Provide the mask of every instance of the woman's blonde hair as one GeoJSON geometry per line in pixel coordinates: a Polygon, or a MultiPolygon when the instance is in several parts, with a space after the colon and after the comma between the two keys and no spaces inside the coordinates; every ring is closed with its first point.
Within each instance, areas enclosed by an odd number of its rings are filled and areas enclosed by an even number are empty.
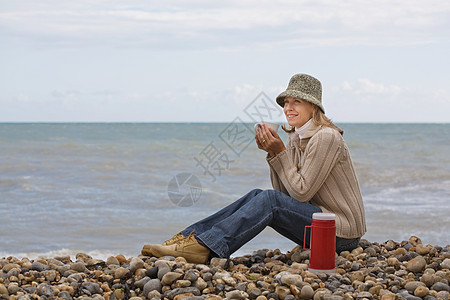
{"type": "MultiPolygon", "coordinates": [[[[320,109],[318,106],[313,104],[314,108],[312,115],[312,120],[314,124],[318,126],[322,125],[337,130],[342,136],[344,132],[338,127],[327,117],[325,115],[320,109]]],[[[284,124],[282,128],[285,132],[290,133],[295,132],[295,127],[293,127],[289,126],[289,130],[284,124]]]]}

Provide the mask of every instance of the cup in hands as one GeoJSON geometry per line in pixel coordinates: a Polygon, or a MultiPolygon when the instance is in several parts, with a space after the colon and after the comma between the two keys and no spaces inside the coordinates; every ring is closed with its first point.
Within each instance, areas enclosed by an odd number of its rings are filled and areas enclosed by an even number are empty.
{"type": "Polygon", "coordinates": [[[257,133],[260,126],[263,126],[261,125],[266,124],[266,126],[272,129],[276,132],[278,131],[279,125],[279,124],[268,122],[262,122],[260,123],[256,123],[254,126],[255,132],[257,133]]]}

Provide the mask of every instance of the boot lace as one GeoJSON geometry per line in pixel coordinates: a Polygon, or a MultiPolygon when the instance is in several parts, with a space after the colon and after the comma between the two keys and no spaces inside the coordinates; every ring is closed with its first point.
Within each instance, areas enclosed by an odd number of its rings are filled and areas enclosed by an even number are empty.
{"type": "Polygon", "coordinates": [[[194,241],[198,242],[196,238],[194,237],[198,236],[194,233],[194,230],[192,230],[190,234],[186,237],[182,239],[176,241],[176,244],[181,246],[182,245],[186,243],[190,243],[190,242],[194,241]]]}

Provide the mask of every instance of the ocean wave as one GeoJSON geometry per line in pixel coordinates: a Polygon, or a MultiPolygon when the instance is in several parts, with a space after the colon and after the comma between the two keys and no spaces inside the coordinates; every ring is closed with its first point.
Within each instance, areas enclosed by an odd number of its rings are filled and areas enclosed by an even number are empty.
{"type": "Polygon", "coordinates": [[[110,251],[98,250],[94,250],[86,251],[71,249],[62,248],[62,249],[55,250],[44,252],[32,252],[10,253],[0,252],[0,257],[3,258],[9,257],[11,256],[20,259],[24,258],[28,258],[32,260],[36,260],[42,258],[52,258],[57,257],[70,256],[71,260],[75,261],[77,253],[84,253],[96,259],[105,260],[111,256],[115,256],[121,254],[128,258],[128,257],[137,256],[137,254],[127,253],[114,253],[110,251]]]}

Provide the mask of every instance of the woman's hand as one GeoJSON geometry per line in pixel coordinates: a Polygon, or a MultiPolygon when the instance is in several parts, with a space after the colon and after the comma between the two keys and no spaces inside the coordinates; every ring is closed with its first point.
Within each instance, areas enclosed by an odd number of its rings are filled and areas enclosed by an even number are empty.
{"type": "Polygon", "coordinates": [[[257,126],[255,138],[258,148],[268,152],[269,156],[274,156],[280,153],[286,149],[283,142],[277,133],[273,129],[269,128],[266,124],[262,124],[257,126]]]}

